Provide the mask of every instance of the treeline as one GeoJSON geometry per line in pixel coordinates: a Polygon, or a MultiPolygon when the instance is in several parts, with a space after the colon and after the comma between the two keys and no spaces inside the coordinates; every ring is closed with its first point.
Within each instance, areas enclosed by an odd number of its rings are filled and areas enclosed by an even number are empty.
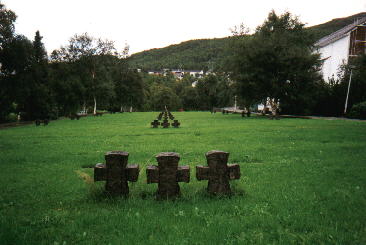
{"type": "MultiPolygon", "coordinates": [[[[136,70],[134,61],[128,55],[128,46],[121,52],[117,51],[112,41],[94,38],[85,33],[71,37],[67,44],[54,51],[48,57],[39,32],[35,33],[34,41],[29,40],[24,36],[15,32],[14,25],[16,14],[0,3],[0,122],[17,120],[19,114],[23,120],[46,119],[53,119],[63,116],[69,116],[80,111],[95,113],[99,110],[117,112],[131,109],[142,111],[161,111],[166,105],[171,110],[210,110],[214,107],[233,106],[235,95],[239,105],[250,112],[259,103],[269,103],[275,113],[326,115],[342,115],[350,74],[350,66],[344,66],[342,76],[328,84],[323,81],[320,72],[321,61],[319,55],[313,53],[313,41],[312,36],[297,18],[288,13],[278,16],[275,12],[271,12],[265,22],[257,28],[253,35],[248,35],[244,26],[236,29],[223,52],[212,57],[223,56],[219,66],[213,67],[214,63],[200,68],[215,71],[201,78],[186,75],[180,80],[168,73],[164,76],[153,76],[136,70]]],[[[355,105],[358,112],[362,112],[364,107],[361,102],[366,101],[366,55],[352,60],[352,85],[350,89],[349,108],[355,105]]],[[[222,40],[217,39],[211,47],[219,47],[222,40]]],[[[191,54],[193,48],[188,45],[185,50],[191,54]]],[[[186,69],[196,68],[192,66],[182,67],[186,69]]],[[[358,118],[357,113],[350,114],[358,118]]]]}
{"type": "Polygon", "coordinates": [[[192,40],[169,46],[165,48],[148,50],[134,54],[130,57],[130,63],[132,67],[141,69],[146,71],[149,70],[174,69],[199,70],[204,70],[204,71],[217,69],[221,64],[221,62],[225,56],[229,43],[229,38],[216,38],[214,39],[208,39],[192,40]]]}
{"type": "MultiPolygon", "coordinates": [[[[175,44],[164,48],[148,50],[134,54],[130,57],[130,61],[131,67],[146,70],[175,69],[187,69],[214,70],[220,68],[227,57],[227,53],[232,45],[232,37],[230,36],[225,38],[203,39],[186,41],[179,44],[175,44]]],[[[343,18],[338,18],[322,24],[305,28],[309,35],[313,43],[314,43],[321,38],[334,32],[349,24],[351,24],[358,18],[366,16],[366,13],[360,13],[358,14],[343,18]]]]}

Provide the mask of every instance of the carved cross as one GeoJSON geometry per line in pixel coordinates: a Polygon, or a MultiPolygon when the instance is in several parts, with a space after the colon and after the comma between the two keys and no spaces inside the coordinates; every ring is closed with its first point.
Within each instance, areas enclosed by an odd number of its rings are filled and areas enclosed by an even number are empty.
{"type": "Polygon", "coordinates": [[[139,171],[139,167],[137,164],[131,165],[127,165],[129,153],[122,151],[109,151],[105,155],[106,164],[97,164],[94,168],[94,181],[106,181],[105,189],[108,194],[115,195],[127,195],[129,192],[128,181],[132,182],[136,182],[138,178],[139,171]]]}
{"type": "Polygon", "coordinates": [[[174,120],[174,116],[172,115],[170,111],[168,111],[168,116],[170,120],[174,120]]]}
{"type": "Polygon", "coordinates": [[[167,128],[171,125],[170,124],[166,118],[165,120],[162,120],[164,121],[160,124],[164,127],[162,128],[167,128]]]}
{"type": "Polygon", "coordinates": [[[213,150],[206,153],[207,162],[208,166],[204,166],[200,165],[196,166],[196,176],[198,181],[204,180],[208,180],[208,185],[207,189],[209,193],[214,194],[231,194],[231,190],[229,180],[240,179],[240,166],[237,164],[227,164],[229,153],[227,152],[213,150]]]}
{"type": "Polygon", "coordinates": [[[164,120],[167,120],[168,118],[168,116],[167,111],[164,111],[163,116],[164,120]]]}
{"type": "Polygon", "coordinates": [[[175,121],[171,124],[174,128],[178,128],[180,124],[178,121],[179,120],[173,120],[175,121]]]}
{"type": "Polygon", "coordinates": [[[155,156],[158,162],[158,166],[153,165],[148,166],[146,170],[147,180],[147,184],[154,183],[158,183],[157,199],[163,199],[173,198],[180,195],[180,188],[178,182],[184,182],[188,183],[190,180],[190,170],[189,166],[177,166],[180,159],[179,154],[174,152],[163,152],[155,156]]]}
{"type": "Polygon", "coordinates": [[[151,122],[152,127],[154,128],[158,128],[158,127],[160,124],[161,123],[157,120],[153,120],[155,121],[151,122]]]}
{"type": "Polygon", "coordinates": [[[159,114],[157,119],[160,120],[161,120],[163,116],[163,112],[159,113],[159,114]]]}

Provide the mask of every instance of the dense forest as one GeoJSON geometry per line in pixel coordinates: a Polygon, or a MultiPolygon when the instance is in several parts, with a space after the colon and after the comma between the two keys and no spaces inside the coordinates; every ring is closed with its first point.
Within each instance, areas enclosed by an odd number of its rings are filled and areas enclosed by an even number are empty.
{"type": "MultiPolygon", "coordinates": [[[[335,20],[312,28],[305,28],[305,24],[288,12],[278,15],[273,11],[269,13],[267,19],[250,35],[243,29],[237,29],[230,38],[189,41],[162,49],[157,49],[128,56],[128,46],[121,52],[117,52],[112,41],[90,36],[88,33],[76,34],[60,48],[47,53],[41,33],[37,31],[32,40],[17,32],[14,24],[18,15],[0,3],[0,122],[10,122],[19,120],[56,119],[63,116],[72,117],[81,112],[97,115],[102,112],[147,111],[160,111],[166,106],[171,110],[211,110],[215,107],[233,106],[235,96],[240,107],[247,110],[249,117],[251,111],[256,109],[255,105],[265,102],[269,103],[274,114],[281,113],[343,116],[343,106],[351,71],[349,66],[344,66],[342,76],[330,83],[325,83],[320,73],[321,61],[319,55],[313,53],[313,43],[320,35],[324,35],[327,26],[334,28],[352,22],[355,16],[348,17],[346,22],[335,20]],[[181,80],[168,72],[163,75],[149,75],[146,70],[164,68],[199,69],[211,71],[202,77],[196,77],[186,74],[181,80]]],[[[349,108],[352,108],[347,115],[360,118],[366,113],[366,54],[352,60],[352,86],[350,90],[349,108]]]]}
{"type": "MultiPolygon", "coordinates": [[[[131,67],[147,70],[157,70],[165,68],[170,69],[186,69],[209,70],[214,70],[221,66],[222,62],[225,57],[227,50],[232,46],[232,37],[228,37],[224,38],[205,39],[185,41],[179,44],[175,44],[164,48],[148,50],[131,55],[130,60],[131,67]]],[[[347,17],[334,19],[328,22],[306,28],[306,29],[311,35],[313,42],[315,42],[321,38],[345,26],[354,22],[358,18],[365,16],[366,13],[360,13],[347,17]]]]}

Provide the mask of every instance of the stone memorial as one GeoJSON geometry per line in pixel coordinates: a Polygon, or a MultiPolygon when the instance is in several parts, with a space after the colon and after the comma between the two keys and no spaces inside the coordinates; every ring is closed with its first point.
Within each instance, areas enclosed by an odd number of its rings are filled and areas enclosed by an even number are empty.
{"type": "Polygon", "coordinates": [[[180,124],[178,121],[179,120],[174,120],[175,118],[169,110],[165,107],[165,110],[159,113],[159,114],[156,120],[155,120],[150,123],[153,129],[154,128],[158,128],[159,124],[160,125],[164,128],[168,128],[171,126],[177,128],[181,125],[180,124]],[[171,120],[174,122],[169,123],[169,120],[171,120]],[[158,122],[162,120],[164,121],[160,122],[158,122]]]}
{"type": "Polygon", "coordinates": [[[161,123],[157,120],[153,120],[155,121],[151,122],[151,126],[154,128],[158,128],[158,127],[160,124],[161,123]]]}
{"type": "Polygon", "coordinates": [[[180,195],[180,188],[178,182],[184,182],[188,183],[190,180],[190,170],[189,166],[177,166],[180,159],[179,154],[174,152],[163,152],[155,156],[158,162],[158,166],[153,165],[148,166],[146,170],[147,182],[148,184],[153,183],[158,183],[158,190],[156,194],[158,200],[165,199],[174,198],[180,195]]]}
{"type": "Polygon", "coordinates": [[[170,124],[167,119],[164,119],[162,123],[160,124],[164,127],[162,128],[167,128],[171,125],[170,124]]]}
{"type": "Polygon", "coordinates": [[[229,181],[231,180],[240,179],[240,166],[237,164],[227,164],[229,155],[229,153],[221,151],[214,150],[206,153],[207,163],[208,166],[204,166],[200,165],[196,166],[196,177],[198,181],[204,180],[208,180],[208,184],[207,191],[211,194],[231,194],[231,190],[229,181]]]}
{"type": "Polygon", "coordinates": [[[162,119],[164,112],[163,112],[159,113],[159,114],[157,118],[159,121],[162,120],[162,119]]]}
{"type": "Polygon", "coordinates": [[[178,121],[179,120],[173,120],[175,121],[171,124],[174,128],[178,128],[180,124],[178,121]]]}
{"type": "Polygon", "coordinates": [[[128,181],[132,182],[136,182],[138,178],[139,172],[139,165],[135,164],[131,165],[127,165],[129,153],[122,151],[109,151],[105,155],[106,164],[98,163],[94,168],[94,181],[106,181],[105,190],[108,194],[113,195],[128,195],[129,192],[128,181]]]}

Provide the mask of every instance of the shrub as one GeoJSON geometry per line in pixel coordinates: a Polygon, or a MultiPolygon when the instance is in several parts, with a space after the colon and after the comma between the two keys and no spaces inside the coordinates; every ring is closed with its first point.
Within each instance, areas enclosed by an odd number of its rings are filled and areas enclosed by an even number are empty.
{"type": "Polygon", "coordinates": [[[18,117],[17,114],[13,113],[9,113],[6,117],[5,121],[6,120],[8,122],[16,122],[18,117]]]}
{"type": "Polygon", "coordinates": [[[349,117],[351,118],[366,119],[366,101],[353,105],[349,113],[349,117]]]}

